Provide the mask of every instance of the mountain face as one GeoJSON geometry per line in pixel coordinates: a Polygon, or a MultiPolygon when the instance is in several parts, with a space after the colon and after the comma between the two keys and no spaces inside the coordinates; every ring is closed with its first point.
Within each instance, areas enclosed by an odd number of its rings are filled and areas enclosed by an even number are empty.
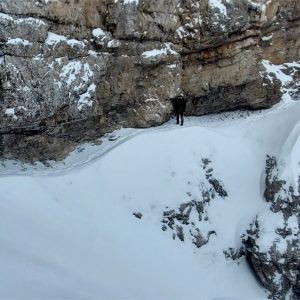
{"type": "Polygon", "coordinates": [[[296,0],[225,0],[173,0],[113,0],[1,0],[0,5],[0,88],[1,158],[16,158],[26,161],[61,159],[81,141],[90,140],[120,127],[147,127],[161,124],[171,117],[172,107],[170,99],[181,94],[187,99],[187,115],[200,115],[241,108],[257,109],[270,107],[280,100],[280,82],[267,76],[262,63],[263,59],[279,64],[300,58],[300,3],[296,0]]]}

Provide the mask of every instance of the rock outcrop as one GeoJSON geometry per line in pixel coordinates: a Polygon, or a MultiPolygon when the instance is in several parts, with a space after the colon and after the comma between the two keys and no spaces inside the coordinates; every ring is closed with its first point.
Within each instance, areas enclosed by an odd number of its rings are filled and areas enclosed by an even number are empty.
{"type": "Polygon", "coordinates": [[[214,173],[212,163],[209,159],[205,158],[200,165],[203,178],[199,185],[200,197],[193,196],[191,192],[187,192],[187,197],[188,201],[180,204],[179,208],[177,210],[167,207],[163,213],[162,224],[162,231],[171,231],[174,240],[177,238],[183,242],[187,240],[199,248],[207,244],[211,236],[219,234],[209,225],[208,209],[211,201],[221,200],[229,196],[221,180],[217,179],[214,173]]]}
{"type": "Polygon", "coordinates": [[[300,226],[299,222],[300,218],[300,171],[299,166],[300,158],[299,154],[300,146],[300,139],[299,134],[300,125],[298,124],[291,133],[284,146],[280,158],[268,157],[266,164],[266,173],[264,197],[270,204],[270,210],[264,212],[257,216],[244,237],[244,241],[247,251],[247,257],[264,286],[271,292],[272,299],[286,299],[286,296],[292,287],[295,296],[300,297],[300,226]]]}
{"type": "Polygon", "coordinates": [[[31,161],[63,158],[78,142],[92,139],[120,127],[147,127],[161,124],[170,118],[172,111],[170,98],[183,93],[188,101],[187,114],[198,115],[240,108],[267,108],[280,99],[279,82],[268,77],[261,62],[263,58],[279,63],[299,58],[300,7],[297,0],[224,1],[166,0],[115,0],[1,0],[0,5],[0,87],[1,103],[0,108],[1,158],[17,158],[31,161]]]}
{"type": "Polygon", "coordinates": [[[271,211],[260,214],[255,220],[247,232],[247,238],[244,242],[247,249],[247,258],[265,288],[270,291],[272,299],[278,299],[282,300],[286,299],[286,295],[290,290],[292,286],[295,291],[299,291],[300,284],[299,277],[300,256],[299,237],[300,231],[297,217],[295,215],[285,219],[282,213],[273,213],[271,211]]]}

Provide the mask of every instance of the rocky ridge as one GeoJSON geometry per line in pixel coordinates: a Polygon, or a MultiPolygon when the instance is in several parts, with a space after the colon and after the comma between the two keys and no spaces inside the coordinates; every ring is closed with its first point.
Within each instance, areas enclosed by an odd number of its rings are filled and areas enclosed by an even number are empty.
{"type": "Polygon", "coordinates": [[[24,0],[3,0],[0,4],[0,56],[1,132],[1,158],[16,158],[27,161],[61,159],[80,142],[98,137],[119,127],[146,127],[158,125],[169,119],[172,113],[171,98],[183,93],[188,102],[187,115],[198,115],[240,108],[266,108],[277,102],[280,98],[279,81],[268,78],[261,60],[266,59],[274,63],[282,63],[299,58],[300,5],[296,0],[224,1],[188,1],[146,0],[141,1],[81,0],[24,0]]]}

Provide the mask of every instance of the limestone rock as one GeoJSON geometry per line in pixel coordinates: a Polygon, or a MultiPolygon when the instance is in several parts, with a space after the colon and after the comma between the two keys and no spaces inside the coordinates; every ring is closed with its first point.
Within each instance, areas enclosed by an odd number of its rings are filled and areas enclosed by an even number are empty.
{"type": "MultiPolygon", "coordinates": [[[[70,143],[92,139],[122,126],[147,127],[161,124],[170,118],[172,111],[170,99],[184,92],[187,101],[187,115],[199,115],[241,108],[268,108],[280,99],[279,83],[271,80],[263,72],[262,58],[277,63],[298,58],[300,46],[298,37],[300,10],[297,0],[263,0],[259,1],[239,0],[221,1],[217,7],[213,1],[121,0],[2,0],[0,4],[0,93],[3,100],[0,104],[2,143],[22,145],[27,140],[45,141],[44,150],[40,153],[40,159],[61,158],[61,153],[67,154],[70,143]],[[61,143],[56,152],[49,141],[53,138],[60,139],[61,143]],[[265,39],[273,34],[273,39],[265,39]]],[[[36,152],[20,156],[21,149],[4,147],[1,152],[3,157],[12,157],[30,161],[39,158],[36,152]]]]}

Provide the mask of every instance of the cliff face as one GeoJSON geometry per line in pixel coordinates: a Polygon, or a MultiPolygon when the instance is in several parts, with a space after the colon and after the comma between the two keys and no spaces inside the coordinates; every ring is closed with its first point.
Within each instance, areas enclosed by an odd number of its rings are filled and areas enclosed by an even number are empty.
{"type": "Polygon", "coordinates": [[[60,159],[80,141],[92,139],[121,126],[146,127],[161,124],[170,118],[172,111],[170,99],[183,92],[187,100],[187,114],[198,115],[239,108],[266,108],[277,102],[280,97],[279,83],[267,76],[261,59],[267,59],[274,63],[280,63],[300,58],[300,3],[296,0],[262,0],[258,1],[238,0],[172,0],[113,0],[1,0],[0,5],[0,92],[1,156],[7,158],[19,158],[23,160],[60,159]]]}

